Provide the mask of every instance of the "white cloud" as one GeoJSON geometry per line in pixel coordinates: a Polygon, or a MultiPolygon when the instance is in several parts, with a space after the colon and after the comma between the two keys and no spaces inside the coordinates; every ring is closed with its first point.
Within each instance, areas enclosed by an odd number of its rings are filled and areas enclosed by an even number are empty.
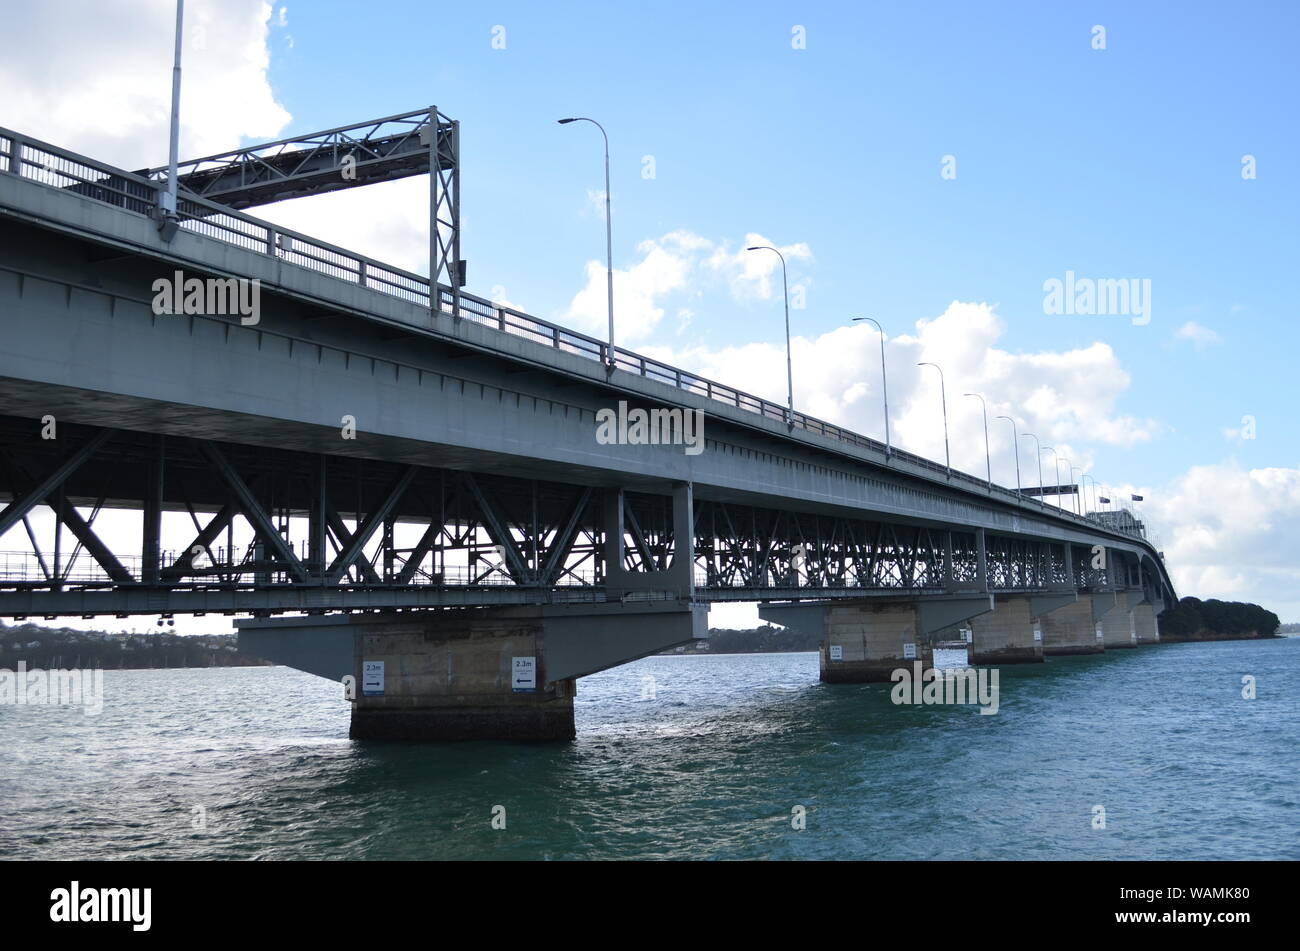
{"type": "Polygon", "coordinates": [[[1147,519],[1149,530],[1161,543],[1180,596],[1253,601],[1278,614],[1284,622],[1300,620],[1300,468],[1274,468],[1244,469],[1234,461],[1194,467],[1165,487],[1124,488],[1146,497],[1139,505],[1139,514],[1147,519]]]}
{"type": "Polygon", "coordinates": [[[1223,342],[1221,338],[1217,332],[1194,321],[1187,321],[1175,333],[1175,339],[1189,342],[1198,350],[1223,342]]]}
{"type": "MultiPolygon", "coordinates": [[[[685,289],[698,269],[701,256],[713,247],[711,242],[688,231],[682,230],[642,242],[637,248],[641,259],[627,269],[614,269],[614,301],[616,341],[620,346],[641,342],[656,329],[666,312],[662,298],[685,289]]],[[[605,262],[589,261],[586,266],[587,283],[575,296],[560,321],[602,339],[606,334],[608,309],[607,272],[605,262]]]]}
{"type": "Polygon", "coordinates": [[[421,175],[386,183],[375,184],[258,207],[251,212],[258,217],[400,268],[428,275],[429,183],[427,176],[421,175]]]}
{"type": "MultiPolygon", "coordinates": [[[[1021,433],[1032,432],[1076,466],[1091,466],[1093,455],[1088,444],[1131,445],[1149,440],[1161,429],[1156,421],[1118,414],[1114,408],[1130,382],[1113,350],[1103,342],[1064,352],[1012,353],[996,346],[1006,327],[988,304],[952,302],[940,317],[918,320],[912,332],[887,338],[886,351],[892,436],[895,446],[940,460],[944,458],[943,415],[938,377],[933,370],[915,365],[922,361],[938,363],[945,373],[949,437],[953,467],[979,475],[985,472],[984,424],[979,401],[962,394],[977,391],[987,399],[989,447],[994,481],[1015,485],[1015,463],[1011,426],[997,415],[1013,416],[1021,433]]],[[[840,327],[815,338],[797,337],[791,342],[796,409],[881,439],[884,433],[879,344],[876,330],[865,323],[840,327]]],[[[645,347],[648,354],[783,404],[786,400],[786,355],[780,343],[748,342],[716,349],[645,347]]],[[[1033,441],[1021,438],[1022,484],[1037,483],[1033,441]]],[[[1054,482],[1052,455],[1044,452],[1044,482],[1054,482]]]]}
{"type": "MultiPolygon", "coordinates": [[[[728,241],[715,242],[687,230],[679,230],[642,242],[637,249],[640,259],[627,269],[615,268],[614,281],[616,339],[619,345],[640,345],[654,333],[666,311],[666,298],[681,294],[693,301],[722,286],[735,301],[747,303],[780,295],[779,272],[781,260],[769,251],[745,252],[744,247],[771,243],[760,234],[749,233],[736,251],[728,241]]],[[[604,338],[607,326],[606,263],[593,260],[586,264],[586,283],[557,320],[594,335],[604,338]]],[[[779,248],[789,263],[812,260],[807,244],[799,243],[779,248]]],[[[690,324],[695,312],[693,307],[677,307],[678,333],[690,324]]],[[[805,292],[810,280],[804,275],[797,284],[791,274],[791,307],[797,309],[801,284],[805,292]]],[[[595,191],[588,196],[592,201],[604,195],[595,191]]]]}
{"type": "MultiPolygon", "coordinates": [[[[3,124],[36,137],[130,169],[163,165],[167,160],[175,13],[173,0],[67,0],[61,3],[17,3],[5,10],[5,55],[0,60],[0,85],[5,91],[3,124]]],[[[266,42],[272,7],[261,0],[191,0],[185,11],[180,139],[182,159],[236,149],[244,138],[274,138],[291,119],[287,111],[276,102],[267,78],[269,54],[266,42]]]]}
{"type": "MultiPolygon", "coordinates": [[[[780,293],[780,269],[783,256],[788,273],[793,262],[812,262],[812,253],[808,245],[802,242],[784,246],[779,245],[759,233],[750,232],[734,252],[726,242],[718,246],[706,263],[709,268],[727,279],[734,299],[741,301],[753,299],[767,300],[780,293]],[[749,247],[765,247],[775,247],[782,257],[767,250],[748,251],[749,247]]],[[[796,283],[791,279],[789,283],[792,293],[796,283]]]]}

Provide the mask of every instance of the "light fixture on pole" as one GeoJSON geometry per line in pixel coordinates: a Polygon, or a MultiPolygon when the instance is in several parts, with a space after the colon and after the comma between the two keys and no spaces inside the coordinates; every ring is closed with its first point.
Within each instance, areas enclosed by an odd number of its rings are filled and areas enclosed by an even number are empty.
{"type": "Polygon", "coordinates": [[[984,434],[986,446],[986,475],[988,487],[990,492],[992,487],[991,476],[991,460],[987,421],[987,408],[984,398],[979,393],[966,393],[965,396],[978,398],[981,402],[983,415],[984,430],[984,434]]]}
{"type": "Polygon", "coordinates": [[[602,125],[595,120],[587,117],[570,117],[557,120],[559,124],[566,124],[578,121],[590,122],[600,130],[604,139],[605,193],[607,236],[607,294],[608,316],[608,339],[607,372],[612,372],[615,366],[614,309],[612,257],[612,227],[609,149],[608,136],[602,125]]]}
{"type": "Polygon", "coordinates": [[[1015,465],[1016,475],[1017,495],[1020,496],[1022,487],[1020,472],[1018,442],[1019,436],[1015,420],[1008,416],[1002,415],[995,418],[1004,419],[1011,423],[1013,430],[1013,448],[1015,452],[1015,465]]]}
{"type": "Polygon", "coordinates": [[[789,321],[789,302],[786,263],[783,255],[776,247],[766,246],[752,246],[745,249],[749,251],[762,250],[769,250],[777,254],[781,261],[783,278],[783,292],[785,319],[785,329],[787,356],[788,412],[787,425],[793,428],[793,401],[792,368],[789,321]]]}
{"type": "Polygon", "coordinates": [[[943,412],[943,418],[945,449],[945,463],[948,477],[951,478],[951,470],[949,444],[946,410],[946,389],[944,381],[944,377],[942,369],[936,364],[929,362],[919,362],[917,366],[930,366],[934,368],[939,372],[941,385],[941,396],[943,412]]]}
{"type": "Polygon", "coordinates": [[[884,332],[878,321],[870,317],[853,317],[853,321],[869,321],[875,326],[879,333],[880,343],[882,375],[882,392],[884,400],[884,420],[886,451],[887,460],[892,453],[890,431],[886,370],[885,361],[884,332]]]}

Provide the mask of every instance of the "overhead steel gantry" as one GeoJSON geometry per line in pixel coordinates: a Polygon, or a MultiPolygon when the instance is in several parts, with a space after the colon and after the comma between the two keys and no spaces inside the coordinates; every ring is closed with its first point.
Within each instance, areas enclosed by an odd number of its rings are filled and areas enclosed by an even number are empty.
{"type": "MultiPolygon", "coordinates": [[[[458,313],[459,288],[465,286],[465,267],[460,255],[459,196],[459,122],[431,108],[296,136],[183,162],[177,166],[180,191],[239,210],[286,200],[431,173],[431,221],[430,272],[434,280],[452,288],[453,314],[458,313]]],[[[135,173],[155,181],[165,182],[168,169],[164,166],[135,173]]]]}

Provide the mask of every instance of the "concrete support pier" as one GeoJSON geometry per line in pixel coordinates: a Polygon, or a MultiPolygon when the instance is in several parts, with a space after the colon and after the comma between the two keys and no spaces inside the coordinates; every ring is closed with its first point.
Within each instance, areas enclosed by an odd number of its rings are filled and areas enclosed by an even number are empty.
{"type": "Polygon", "coordinates": [[[909,667],[918,659],[926,667],[932,666],[932,647],[919,637],[916,610],[911,605],[855,603],[829,606],[826,610],[826,633],[820,649],[820,680],[826,683],[889,682],[893,671],[900,667],[909,667]]]}
{"type": "Polygon", "coordinates": [[[1130,600],[1139,596],[1127,591],[1097,592],[1092,595],[1094,620],[1099,624],[1106,650],[1129,648],[1137,646],[1137,638],[1135,622],[1130,600]]]}
{"type": "Polygon", "coordinates": [[[1140,645],[1160,643],[1155,607],[1149,601],[1133,605],[1134,626],[1136,633],[1137,643],[1140,645]]]}
{"type": "Polygon", "coordinates": [[[890,682],[892,673],[901,667],[911,671],[918,660],[926,668],[933,666],[933,653],[938,634],[974,616],[990,611],[992,607],[989,595],[973,595],[920,601],[860,600],[797,604],[762,604],[759,609],[760,617],[771,622],[821,635],[820,678],[823,683],[890,682]]]}
{"type": "Polygon", "coordinates": [[[971,618],[967,624],[973,634],[971,663],[977,666],[990,666],[1025,663],[1041,663],[1044,657],[1041,628],[1032,616],[1029,597],[997,598],[993,611],[971,618]]]}
{"type": "Polygon", "coordinates": [[[576,678],[707,636],[707,605],[658,600],[653,602],[522,606],[239,621],[239,650],[342,682],[344,696],[353,703],[349,737],[360,740],[566,740],[575,738],[573,703],[576,678]]]}
{"type": "Polygon", "coordinates": [[[1092,598],[1088,595],[1079,595],[1077,599],[1039,616],[1043,638],[1043,651],[1046,656],[1057,656],[1104,653],[1104,642],[1096,636],[1096,624],[1093,618],[1092,598]]]}
{"type": "Polygon", "coordinates": [[[352,709],[350,738],[357,739],[459,740],[463,739],[562,740],[575,738],[573,710],[574,680],[548,678],[542,647],[544,635],[542,619],[538,611],[484,612],[470,610],[417,615],[406,621],[358,628],[356,671],[358,688],[352,709]]]}

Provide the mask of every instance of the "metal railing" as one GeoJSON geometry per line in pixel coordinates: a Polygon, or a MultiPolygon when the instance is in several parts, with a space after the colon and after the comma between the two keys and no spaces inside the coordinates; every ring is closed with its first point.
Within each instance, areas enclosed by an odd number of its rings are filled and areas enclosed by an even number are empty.
{"type": "MultiPolygon", "coordinates": [[[[201,555],[193,568],[179,561],[180,551],[164,550],[158,562],[164,585],[174,588],[250,588],[291,583],[283,565],[262,559],[262,546],[250,546],[230,552],[213,547],[214,562],[201,555]]],[[[57,566],[57,578],[52,578],[56,568],[48,553],[37,554],[29,551],[0,551],[0,586],[48,587],[53,583],[70,586],[117,586],[112,577],[84,548],[57,566]]],[[[355,587],[429,587],[438,589],[521,587],[504,569],[493,566],[446,565],[438,568],[430,564],[415,571],[410,581],[400,585],[393,579],[381,577],[378,581],[343,583],[355,587]]],[[[588,588],[597,585],[594,571],[570,569],[546,588],[588,588]]],[[[135,579],[143,578],[144,558],[138,555],[117,557],[117,561],[135,579]]],[[[399,559],[394,564],[394,575],[406,564],[399,559]]],[[[306,545],[298,545],[298,554],[305,554],[306,545]]]]}
{"type": "MultiPolygon", "coordinates": [[[[177,203],[182,228],[426,307],[430,299],[430,279],[242,213],[183,191],[177,203]]],[[[773,420],[785,422],[788,427],[882,454],[935,474],[968,491],[1046,513],[1077,524],[1144,539],[1140,532],[1113,526],[1099,526],[1097,521],[1040,500],[1034,506],[1025,495],[903,450],[770,401],[625,349],[614,347],[612,361],[617,368],[773,420]]],[[[0,170],[153,218],[161,215],[157,182],[0,127],[0,170]]],[[[564,352],[608,363],[608,343],[465,292],[458,293],[459,309],[453,314],[453,289],[439,284],[437,313],[457,319],[466,319],[564,352]]]]}

